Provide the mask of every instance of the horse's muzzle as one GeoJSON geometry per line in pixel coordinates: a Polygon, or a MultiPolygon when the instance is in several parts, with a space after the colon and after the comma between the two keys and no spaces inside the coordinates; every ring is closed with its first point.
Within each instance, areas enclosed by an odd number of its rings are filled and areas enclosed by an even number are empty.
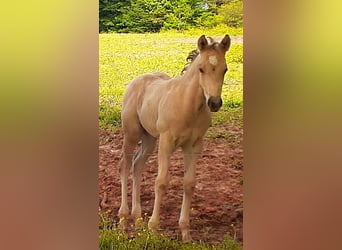
{"type": "Polygon", "coordinates": [[[216,97],[211,96],[208,100],[208,107],[209,107],[211,112],[217,112],[221,107],[223,102],[222,101],[221,97],[219,96],[214,96],[216,97]]]}

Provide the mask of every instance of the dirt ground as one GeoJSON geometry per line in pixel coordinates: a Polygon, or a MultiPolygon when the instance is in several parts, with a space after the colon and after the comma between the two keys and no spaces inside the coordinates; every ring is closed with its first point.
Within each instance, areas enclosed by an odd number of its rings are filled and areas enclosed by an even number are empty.
{"type": "MultiPolygon", "coordinates": [[[[213,129],[224,130],[228,134],[228,138],[205,139],[203,152],[198,161],[196,174],[197,182],[193,199],[190,219],[191,235],[193,240],[202,241],[213,244],[221,242],[228,231],[230,236],[242,242],[243,238],[242,230],[243,216],[243,155],[242,140],[243,130],[230,124],[213,129]]],[[[110,210],[110,215],[118,220],[117,214],[121,199],[118,165],[120,159],[123,136],[121,131],[112,132],[100,130],[99,135],[99,204],[100,210],[104,212],[110,210]]],[[[178,226],[178,222],[182,199],[183,155],[179,148],[171,158],[170,174],[171,178],[167,194],[164,198],[161,207],[160,232],[174,238],[180,239],[181,235],[178,226]]],[[[143,215],[150,216],[152,212],[154,199],[154,183],[157,173],[157,158],[156,149],[154,153],[148,160],[141,187],[141,202],[143,215]]],[[[131,198],[131,177],[129,183],[129,201],[131,198]]]]}

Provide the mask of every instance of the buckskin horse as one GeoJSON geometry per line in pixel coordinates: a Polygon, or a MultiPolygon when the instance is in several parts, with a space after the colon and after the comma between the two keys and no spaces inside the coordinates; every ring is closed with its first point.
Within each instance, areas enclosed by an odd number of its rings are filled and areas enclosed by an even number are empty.
{"type": "Polygon", "coordinates": [[[179,223],[183,241],[191,240],[189,229],[190,225],[189,220],[191,200],[193,195],[196,181],[195,179],[196,161],[201,152],[203,138],[211,123],[212,117],[211,112],[217,112],[222,105],[221,95],[224,76],[227,70],[225,55],[229,49],[231,42],[230,36],[226,35],[221,42],[215,42],[202,35],[197,42],[198,48],[188,56],[189,64],[185,69],[185,73],[175,78],[171,78],[163,73],[144,74],[136,78],[128,85],[124,96],[121,117],[124,137],[122,158],[119,167],[121,182],[121,204],[118,214],[122,225],[129,215],[127,196],[127,183],[130,170],[132,168],[133,177],[132,200],[132,216],[135,220],[141,216],[140,193],[140,185],[146,160],[153,151],[157,139],[159,138],[158,153],[158,173],[155,183],[155,196],[153,212],[147,226],[154,231],[158,230],[161,201],[166,192],[169,180],[170,156],[180,146],[184,153],[184,191],[179,223]],[[134,150],[140,141],[140,147],[134,155],[134,150]]]}

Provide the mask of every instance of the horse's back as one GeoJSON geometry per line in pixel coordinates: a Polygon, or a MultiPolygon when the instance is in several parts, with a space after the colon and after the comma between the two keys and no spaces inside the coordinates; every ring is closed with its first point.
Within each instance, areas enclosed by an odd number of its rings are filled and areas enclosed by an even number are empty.
{"type": "Polygon", "coordinates": [[[154,82],[160,80],[167,80],[171,78],[169,76],[165,74],[160,72],[156,72],[156,73],[149,74],[145,74],[138,77],[137,77],[130,82],[127,87],[124,95],[123,104],[123,109],[124,109],[126,105],[130,103],[135,100],[143,98],[146,88],[154,82]]]}

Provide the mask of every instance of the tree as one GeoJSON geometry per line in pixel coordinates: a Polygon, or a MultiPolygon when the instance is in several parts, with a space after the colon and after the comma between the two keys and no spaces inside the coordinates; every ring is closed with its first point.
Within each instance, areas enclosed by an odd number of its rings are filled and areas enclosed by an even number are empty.
{"type": "Polygon", "coordinates": [[[140,33],[147,32],[159,32],[161,29],[166,30],[170,29],[185,30],[191,27],[212,27],[218,24],[222,20],[229,25],[238,26],[242,24],[242,1],[234,0],[133,0],[126,1],[122,0],[100,0],[99,5],[100,32],[107,32],[111,31],[120,32],[136,32],[140,33]]]}
{"type": "Polygon", "coordinates": [[[243,23],[243,4],[242,0],[232,0],[227,3],[221,5],[218,9],[218,13],[221,17],[223,23],[231,27],[242,27],[243,23]]]}
{"type": "Polygon", "coordinates": [[[115,28],[117,24],[118,23],[116,19],[122,14],[121,12],[121,8],[125,6],[130,4],[130,1],[116,0],[100,0],[99,3],[99,28],[100,32],[107,32],[111,30],[115,30],[115,28]]]}
{"type": "Polygon", "coordinates": [[[132,2],[129,6],[126,6],[121,9],[122,15],[116,19],[121,21],[118,27],[117,26],[117,31],[122,32],[156,32],[160,30],[163,25],[165,18],[165,10],[163,6],[164,1],[152,0],[137,0],[132,2]]]}

